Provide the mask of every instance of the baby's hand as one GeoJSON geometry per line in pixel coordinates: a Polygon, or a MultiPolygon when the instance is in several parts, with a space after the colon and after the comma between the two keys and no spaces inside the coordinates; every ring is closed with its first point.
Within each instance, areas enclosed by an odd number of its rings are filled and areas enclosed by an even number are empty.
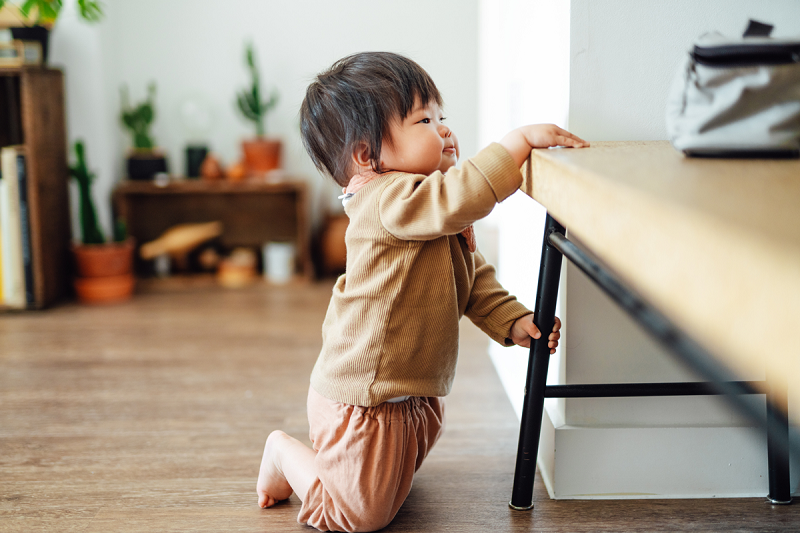
{"type": "Polygon", "coordinates": [[[527,126],[520,128],[521,131],[531,148],[546,148],[558,146],[562,146],[580,148],[589,146],[589,143],[583,140],[571,133],[553,124],[537,124],[527,126]]]}
{"type": "MultiPolygon", "coordinates": [[[[538,328],[533,322],[533,314],[529,314],[517,319],[512,326],[510,334],[512,341],[517,345],[530,348],[531,337],[537,339],[541,337],[541,333],[538,328]]],[[[561,320],[556,316],[552,332],[549,336],[548,341],[548,345],[551,355],[555,353],[560,338],[561,320]]]]}
{"type": "Polygon", "coordinates": [[[498,142],[506,148],[519,167],[528,157],[532,148],[546,148],[560,146],[579,148],[588,147],[589,143],[567,131],[552,124],[535,124],[521,127],[513,130],[498,142]]]}

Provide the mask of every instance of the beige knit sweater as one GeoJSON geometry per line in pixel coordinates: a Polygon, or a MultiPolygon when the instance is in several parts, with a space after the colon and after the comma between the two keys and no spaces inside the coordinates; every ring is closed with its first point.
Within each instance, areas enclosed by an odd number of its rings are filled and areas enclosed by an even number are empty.
{"type": "Polygon", "coordinates": [[[398,396],[445,396],[450,392],[458,353],[459,319],[465,314],[495,341],[510,346],[509,332],[514,320],[531,312],[505,291],[495,279],[495,272],[479,252],[470,253],[460,232],[475,221],[488,215],[494,206],[519,188],[523,178],[507,150],[495,143],[463,163],[462,168],[425,175],[391,172],[368,183],[349,200],[344,210],[351,220],[346,233],[347,258],[346,271],[336,282],[323,327],[323,347],[311,376],[311,387],[329,399],[353,405],[373,406],[398,396]]]}

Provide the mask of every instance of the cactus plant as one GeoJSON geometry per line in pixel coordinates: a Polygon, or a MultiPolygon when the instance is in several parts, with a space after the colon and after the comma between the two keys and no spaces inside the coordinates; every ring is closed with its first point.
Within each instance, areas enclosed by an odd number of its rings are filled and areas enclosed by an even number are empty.
{"type": "Polygon", "coordinates": [[[251,74],[252,82],[250,89],[241,91],[237,96],[237,100],[238,106],[245,118],[255,123],[257,136],[262,137],[266,134],[265,125],[265,117],[270,110],[277,104],[278,98],[277,92],[273,89],[268,98],[262,101],[260,82],[260,74],[256,65],[252,43],[248,43],[246,50],[246,62],[249,68],[251,74]]]}
{"type": "Polygon", "coordinates": [[[134,243],[124,235],[124,225],[118,223],[115,229],[115,243],[107,243],[98,224],[97,215],[91,193],[91,186],[94,176],[88,169],[83,141],[77,140],[74,145],[77,162],[69,168],[69,174],[78,181],[80,200],[80,221],[82,236],[82,245],[73,245],[72,250],[75,261],[76,275],[73,284],[79,300],[86,303],[109,303],[123,301],[129,299],[133,292],[135,281],[132,272],[134,243]]]}
{"type": "Polygon", "coordinates": [[[80,204],[80,221],[82,236],[82,242],[85,244],[104,244],[105,238],[99,226],[95,208],[91,193],[91,184],[94,179],[94,175],[89,172],[86,162],[83,142],[79,140],[75,142],[74,148],[77,160],[75,165],[69,167],[69,174],[78,181],[80,204]]]}
{"type": "Polygon", "coordinates": [[[154,148],[154,141],[149,132],[150,127],[155,117],[155,100],[156,84],[152,81],[148,87],[148,96],[146,100],[134,107],[129,106],[128,90],[126,85],[121,87],[121,101],[122,109],[120,117],[123,124],[132,133],[134,148],[139,149],[148,150],[154,148]]]}
{"type": "MultiPolygon", "coordinates": [[[[80,224],[83,244],[105,244],[105,237],[99,225],[90,186],[96,177],[88,169],[83,141],[79,140],[74,143],[74,149],[76,157],[76,163],[68,168],[69,174],[78,182],[79,196],[80,224]]],[[[121,242],[127,240],[127,227],[124,220],[119,218],[114,225],[114,242],[121,242]]]]}

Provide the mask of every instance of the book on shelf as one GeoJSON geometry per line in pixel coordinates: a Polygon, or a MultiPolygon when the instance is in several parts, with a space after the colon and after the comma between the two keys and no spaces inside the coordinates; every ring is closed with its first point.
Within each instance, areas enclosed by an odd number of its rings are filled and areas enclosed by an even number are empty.
{"type": "Polygon", "coordinates": [[[3,248],[2,225],[2,181],[2,172],[0,169],[0,306],[4,305],[5,298],[4,295],[4,286],[3,263],[3,248]]]}
{"type": "Polygon", "coordinates": [[[21,309],[35,305],[32,250],[31,243],[27,176],[24,149],[20,146],[3,147],[0,154],[0,236],[3,295],[2,304],[7,307],[21,309]]]}

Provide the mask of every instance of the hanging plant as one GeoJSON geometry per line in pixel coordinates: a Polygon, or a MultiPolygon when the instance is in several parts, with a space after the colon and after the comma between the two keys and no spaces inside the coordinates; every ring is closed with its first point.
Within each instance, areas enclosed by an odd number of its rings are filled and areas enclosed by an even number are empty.
{"type": "MultiPolygon", "coordinates": [[[[22,2],[8,2],[5,0],[0,0],[0,9],[4,8],[6,4],[15,5],[21,15],[26,19],[32,21],[34,25],[48,26],[52,26],[60,14],[63,4],[63,0],[26,0],[22,2]]],[[[77,0],[77,7],[80,17],[86,21],[91,23],[95,23],[102,19],[103,13],[102,5],[99,1],[93,0],[77,0]]]]}

